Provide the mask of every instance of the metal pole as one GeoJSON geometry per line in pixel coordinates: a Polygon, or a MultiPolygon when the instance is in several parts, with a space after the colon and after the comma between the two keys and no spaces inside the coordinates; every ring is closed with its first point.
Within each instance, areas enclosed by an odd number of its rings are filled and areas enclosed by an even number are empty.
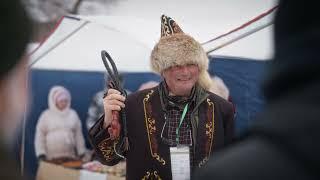
{"type": "Polygon", "coordinates": [[[212,52],[222,48],[237,41],[246,37],[253,34],[254,33],[259,31],[273,24],[273,21],[270,22],[266,24],[255,28],[250,31],[247,32],[226,42],[214,48],[207,51],[207,55],[208,54],[212,52]]]}

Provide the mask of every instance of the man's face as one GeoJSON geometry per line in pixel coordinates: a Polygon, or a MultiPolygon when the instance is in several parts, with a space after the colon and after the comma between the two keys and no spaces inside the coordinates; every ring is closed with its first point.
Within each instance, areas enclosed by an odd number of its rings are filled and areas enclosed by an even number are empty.
{"type": "Polygon", "coordinates": [[[197,65],[185,65],[181,66],[174,66],[167,69],[163,71],[162,75],[164,78],[168,86],[170,92],[174,94],[174,95],[185,96],[189,96],[191,91],[193,87],[197,81],[199,76],[199,69],[197,65]]]}

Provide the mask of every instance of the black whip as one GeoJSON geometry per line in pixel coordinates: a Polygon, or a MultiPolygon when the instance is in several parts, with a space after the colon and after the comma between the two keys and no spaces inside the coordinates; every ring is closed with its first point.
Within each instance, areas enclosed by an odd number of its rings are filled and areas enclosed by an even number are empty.
{"type": "MultiPolygon", "coordinates": [[[[123,96],[127,97],[127,94],[125,90],[122,86],[120,80],[118,71],[116,66],[113,60],[109,54],[104,50],[102,50],[101,53],[102,60],[105,67],[109,75],[111,81],[108,86],[110,88],[118,90],[123,96]],[[112,69],[110,68],[109,64],[110,62],[112,69]]],[[[118,152],[121,152],[121,149],[128,150],[129,148],[129,144],[127,134],[127,126],[126,117],[125,108],[121,108],[120,114],[121,118],[120,119],[121,129],[120,136],[122,136],[123,138],[120,137],[120,143],[117,144],[115,148],[116,153],[122,157],[124,156],[118,152]]],[[[104,97],[105,97],[107,93],[106,91],[104,97]]]]}

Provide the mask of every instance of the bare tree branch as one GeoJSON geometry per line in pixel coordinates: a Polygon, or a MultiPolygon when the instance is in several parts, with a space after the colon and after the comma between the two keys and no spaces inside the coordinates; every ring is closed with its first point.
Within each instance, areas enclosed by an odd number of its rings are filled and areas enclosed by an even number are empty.
{"type": "Polygon", "coordinates": [[[35,33],[36,31],[35,38],[36,40],[40,40],[46,37],[56,22],[63,16],[67,14],[79,14],[88,15],[107,14],[109,7],[114,5],[121,0],[22,0],[25,6],[33,20],[35,25],[35,33]]]}

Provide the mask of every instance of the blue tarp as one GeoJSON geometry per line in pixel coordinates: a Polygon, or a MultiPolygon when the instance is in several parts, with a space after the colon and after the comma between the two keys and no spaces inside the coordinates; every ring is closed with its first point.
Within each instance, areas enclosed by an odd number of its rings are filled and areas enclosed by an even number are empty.
{"type": "Polygon", "coordinates": [[[265,69],[267,67],[268,61],[258,61],[245,59],[241,59],[229,58],[226,57],[222,58],[211,58],[212,60],[210,64],[209,72],[212,74],[215,74],[222,78],[229,89],[232,100],[236,106],[236,116],[235,120],[236,128],[236,135],[240,135],[241,133],[245,132],[247,127],[254,118],[258,112],[262,110],[264,104],[264,100],[261,89],[261,84],[263,80],[265,69]]]}
{"type": "MultiPolygon", "coordinates": [[[[26,128],[25,153],[25,166],[26,170],[30,175],[33,180],[35,176],[37,167],[37,161],[35,156],[34,145],[35,129],[40,113],[48,107],[47,98],[50,88],[54,85],[61,85],[66,87],[72,93],[72,108],[77,111],[82,122],[83,132],[86,137],[87,131],[85,127],[85,121],[89,104],[93,95],[104,87],[104,73],[96,72],[63,71],[45,70],[31,70],[31,83],[32,97],[31,110],[27,120],[26,128]]],[[[231,97],[236,106],[236,134],[238,135],[246,130],[249,123],[254,120],[254,116],[263,108],[264,101],[259,88],[263,73],[266,66],[267,61],[257,61],[245,59],[240,59],[221,57],[211,58],[209,72],[217,75],[222,78],[230,90],[231,97]]],[[[159,81],[161,77],[152,73],[124,73],[125,84],[125,88],[135,92],[141,84],[149,80],[154,80],[159,81]]],[[[16,145],[16,152],[19,152],[19,145],[16,145]]],[[[89,143],[86,141],[88,148],[89,143]]]]}

